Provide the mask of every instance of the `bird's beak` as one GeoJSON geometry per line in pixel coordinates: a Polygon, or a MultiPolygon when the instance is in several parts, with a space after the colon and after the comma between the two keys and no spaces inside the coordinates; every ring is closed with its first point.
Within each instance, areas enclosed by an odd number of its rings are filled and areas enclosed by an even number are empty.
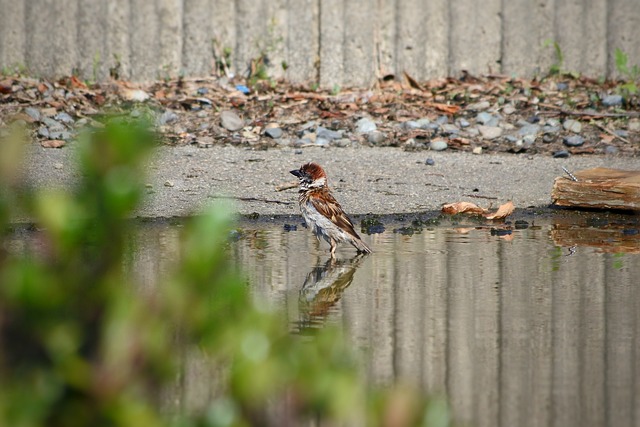
{"type": "Polygon", "coordinates": [[[294,170],[290,171],[290,173],[299,178],[302,176],[302,172],[301,174],[300,170],[294,170]]]}

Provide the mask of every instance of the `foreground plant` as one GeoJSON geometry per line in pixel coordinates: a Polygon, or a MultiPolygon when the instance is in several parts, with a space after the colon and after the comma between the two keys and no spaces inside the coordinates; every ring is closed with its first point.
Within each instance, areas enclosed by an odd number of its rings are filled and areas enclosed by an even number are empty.
{"type": "Polygon", "coordinates": [[[375,390],[365,388],[358,361],[336,330],[321,331],[310,341],[291,335],[279,316],[254,306],[244,281],[230,268],[225,252],[232,216],[227,208],[211,209],[187,224],[179,263],[151,296],[140,294],[134,279],[124,268],[131,245],[131,217],[142,196],[143,183],[140,171],[156,141],[145,123],[116,123],[88,135],[78,143],[81,179],[75,191],[32,192],[21,185],[20,151],[27,145],[20,137],[9,137],[0,147],[0,425],[23,426],[141,426],[294,425],[310,418],[351,425],[448,425],[448,412],[442,400],[427,400],[410,388],[375,390]],[[173,383],[181,362],[176,336],[181,347],[197,353],[220,374],[216,379],[218,392],[202,410],[172,412],[161,405],[160,393],[173,383]],[[15,249],[11,221],[18,211],[31,217],[39,229],[31,251],[15,249]]]}

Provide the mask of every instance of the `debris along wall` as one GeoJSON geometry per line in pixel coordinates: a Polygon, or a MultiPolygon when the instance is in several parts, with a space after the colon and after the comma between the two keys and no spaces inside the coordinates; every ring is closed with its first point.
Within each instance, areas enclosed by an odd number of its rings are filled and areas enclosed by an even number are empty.
{"type": "MultiPolygon", "coordinates": [[[[536,0],[484,0],[359,0],[86,0],[0,0],[0,66],[7,72],[16,68],[27,68],[33,74],[52,77],[77,73],[89,80],[103,80],[111,73],[121,78],[140,81],[173,77],[179,74],[198,76],[222,73],[225,68],[236,74],[245,74],[253,60],[264,57],[267,74],[297,82],[318,83],[325,87],[366,86],[385,74],[399,76],[405,71],[418,80],[459,74],[463,69],[475,74],[492,73],[525,76],[548,72],[553,65],[563,70],[599,77],[617,75],[614,52],[618,47],[628,55],[630,65],[640,64],[640,10],[636,0],[536,0]],[[556,52],[554,40],[561,50],[556,52]]],[[[254,61],[254,69],[263,65],[254,61]]]]}

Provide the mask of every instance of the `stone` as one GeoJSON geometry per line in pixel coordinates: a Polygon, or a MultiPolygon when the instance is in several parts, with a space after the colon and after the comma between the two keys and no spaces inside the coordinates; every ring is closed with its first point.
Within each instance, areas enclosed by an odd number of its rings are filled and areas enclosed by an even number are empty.
{"type": "Polygon", "coordinates": [[[327,147],[330,145],[330,141],[328,139],[320,137],[317,137],[315,141],[315,145],[318,146],[323,147],[327,147]]]}
{"type": "Polygon", "coordinates": [[[525,126],[524,126],[519,129],[517,133],[521,136],[534,135],[535,137],[540,130],[540,126],[536,124],[529,124],[525,126]]]}
{"type": "Polygon", "coordinates": [[[495,126],[483,126],[481,125],[477,127],[484,139],[493,139],[497,138],[501,136],[503,131],[502,128],[495,126]]]}
{"type": "Polygon", "coordinates": [[[45,138],[49,138],[49,133],[50,135],[48,128],[45,126],[40,126],[37,132],[38,134],[38,136],[45,138]]]}
{"type": "Polygon", "coordinates": [[[542,130],[545,134],[549,134],[556,133],[560,132],[561,128],[561,127],[556,125],[554,126],[548,125],[548,124],[544,126],[542,130]]]}
{"type": "Polygon", "coordinates": [[[457,120],[458,125],[462,128],[466,128],[470,126],[471,125],[470,122],[463,118],[459,118],[461,119],[457,120]]]}
{"type": "Polygon", "coordinates": [[[441,139],[438,139],[430,141],[429,146],[431,150],[436,151],[442,151],[448,148],[448,145],[446,141],[441,139]]]}
{"type": "Polygon", "coordinates": [[[31,107],[27,107],[24,111],[27,115],[31,117],[34,121],[40,121],[42,116],[39,110],[35,108],[31,107]]]}
{"type": "Polygon", "coordinates": [[[214,142],[213,138],[210,136],[204,136],[199,138],[198,137],[197,144],[198,148],[209,148],[213,146],[214,142]]]}
{"type": "Polygon", "coordinates": [[[442,115],[437,118],[436,122],[438,125],[442,125],[448,123],[449,121],[449,120],[448,116],[444,115],[442,115]]]}
{"type": "Polygon", "coordinates": [[[619,130],[615,130],[614,132],[618,137],[627,138],[629,137],[629,135],[628,131],[621,129],[617,129],[619,130]]]}
{"type": "Polygon", "coordinates": [[[167,187],[174,187],[174,185],[175,185],[173,181],[169,180],[167,180],[166,182],[165,180],[164,186],[167,187]]]}
{"type": "Polygon", "coordinates": [[[229,110],[226,110],[221,112],[220,116],[221,126],[230,131],[238,131],[244,127],[244,123],[242,119],[234,112],[229,110]]]}
{"type": "Polygon", "coordinates": [[[442,132],[446,134],[456,134],[460,132],[460,130],[456,125],[452,124],[445,124],[443,125],[442,126],[442,132]]]}
{"type": "Polygon", "coordinates": [[[418,124],[421,129],[429,129],[429,124],[430,126],[431,122],[428,118],[422,118],[416,121],[417,125],[418,124]]]}
{"type": "Polygon", "coordinates": [[[472,153],[478,155],[482,154],[483,148],[480,146],[478,146],[473,148],[472,153]]]}
{"type": "Polygon", "coordinates": [[[48,127],[49,131],[61,131],[65,130],[65,126],[61,123],[53,119],[46,117],[42,119],[42,122],[48,127]]]}
{"type": "Polygon", "coordinates": [[[481,123],[481,124],[485,125],[494,119],[494,116],[491,114],[483,111],[479,113],[476,117],[477,122],[481,123]]]}
{"type": "Polygon", "coordinates": [[[55,169],[59,170],[63,169],[63,164],[61,163],[55,163],[54,166],[55,169]]]}
{"type": "Polygon", "coordinates": [[[536,135],[525,135],[522,140],[524,147],[528,149],[529,148],[535,143],[536,139],[536,135]]]}
{"type": "Polygon", "coordinates": [[[602,104],[607,107],[616,106],[621,106],[623,103],[623,97],[620,95],[606,95],[602,100],[602,104]]]}
{"type": "Polygon", "coordinates": [[[630,120],[629,121],[627,127],[629,131],[637,132],[640,131],[640,119],[632,119],[630,120]]]}
{"type": "Polygon", "coordinates": [[[613,155],[618,154],[619,150],[616,146],[608,145],[607,145],[604,150],[604,153],[608,155],[613,155]]]}
{"type": "Polygon", "coordinates": [[[377,128],[376,124],[370,119],[368,118],[362,118],[356,122],[356,132],[359,133],[367,133],[375,131],[377,128]]]}
{"type": "Polygon", "coordinates": [[[569,87],[569,85],[565,82],[558,82],[556,86],[557,90],[560,91],[564,91],[568,89],[569,87]]]}
{"type": "Polygon", "coordinates": [[[207,117],[209,113],[207,111],[203,110],[201,110],[195,115],[199,118],[205,118],[207,117]]]}
{"type": "Polygon", "coordinates": [[[564,145],[571,147],[575,147],[583,145],[585,141],[583,137],[579,135],[569,135],[571,136],[564,137],[563,140],[564,145]]]}
{"type": "Polygon", "coordinates": [[[554,158],[567,158],[571,155],[570,154],[568,151],[564,150],[560,150],[553,153],[553,155],[554,158]]]}
{"type": "Polygon", "coordinates": [[[176,113],[170,110],[165,110],[156,120],[156,124],[159,126],[163,126],[167,124],[169,124],[179,119],[176,113]]]}
{"type": "Polygon", "coordinates": [[[316,132],[317,136],[331,141],[342,137],[342,133],[341,132],[328,129],[321,126],[318,126],[316,132]]]}
{"type": "Polygon", "coordinates": [[[402,123],[401,127],[405,130],[411,130],[418,129],[421,127],[420,126],[417,121],[408,121],[403,123],[402,123]]]}
{"type": "Polygon", "coordinates": [[[431,166],[435,165],[435,161],[431,158],[427,158],[425,162],[425,164],[431,166]]]}
{"type": "Polygon", "coordinates": [[[490,107],[490,103],[487,101],[483,101],[475,103],[474,103],[467,106],[466,109],[472,111],[482,111],[487,109],[490,107]]]}
{"type": "Polygon", "coordinates": [[[63,123],[68,124],[73,124],[75,121],[68,113],[64,112],[60,112],[54,116],[54,119],[63,123]]]}
{"type": "Polygon", "coordinates": [[[282,129],[278,127],[272,127],[274,128],[269,128],[265,129],[264,134],[270,138],[274,139],[278,139],[282,137],[283,133],[282,129]]]}
{"type": "Polygon", "coordinates": [[[563,126],[564,129],[572,132],[577,133],[581,132],[582,128],[582,124],[578,121],[573,119],[568,119],[564,121],[563,126]]]}
{"type": "Polygon", "coordinates": [[[503,107],[502,111],[505,115],[509,115],[513,114],[516,110],[515,106],[512,105],[514,104],[508,104],[503,107]]]}
{"type": "Polygon", "coordinates": [[[372,144],[376,145],[380,144],[385,141],[386,137],[385,134],[379,131],[372,131],[374,132],[370,132],[367,136],[367,140],[372,144]]]}
{"type": "Polygon", "coordinates": [[[49,138],[52,139],[59,139],[67,141],[71,139],[72,139],[72,135],[70,132],[66,131],[57,131],[53,132],[49,132],[49,138]]]}
{"type": "MultiPolygon", "coordinates": [[[[348,138],[341,138],[332,141],[332,144],[337,147],[347,147],[351,145],[352,144],[350,139],[348,138]]],[[[369,134],[369,135],[370,136],[372,133],[369,134]]]]}

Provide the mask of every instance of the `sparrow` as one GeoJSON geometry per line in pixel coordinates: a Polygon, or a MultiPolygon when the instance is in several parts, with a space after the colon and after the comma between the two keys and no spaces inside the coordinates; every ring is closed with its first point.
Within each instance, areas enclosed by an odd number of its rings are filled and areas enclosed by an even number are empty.
{"type": "Polygon", "coordinates": [[[330,244],[330,250],[331,258],[335,258],[335,251],[338,243],[347,242],[354,246],[360,253],[372,253],[371,249],[365,244],[355,230],[353,223],[330,192],[325,171],[317,164],[312,162],[303,165],[298,169],[289,172],[299,178],[299,195],[298,199],[302,215],[308,227],[310,227],[318,239],[322,238],[330,244]]]}

